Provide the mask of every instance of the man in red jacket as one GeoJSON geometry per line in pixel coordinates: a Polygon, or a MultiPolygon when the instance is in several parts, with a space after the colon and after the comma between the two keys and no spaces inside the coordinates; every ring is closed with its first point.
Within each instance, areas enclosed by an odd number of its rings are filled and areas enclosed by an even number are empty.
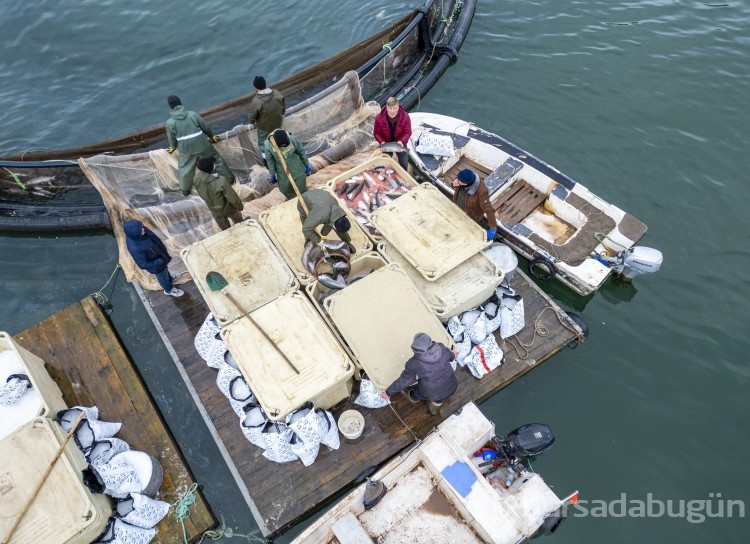
{"type": "MultiPolygon", "coordinates": [[[[399,142],[405,149],[412,133],[410,118],[408,114],[400,105],[398,101],[394,96],[387,99],[386,105],[376,117],[374,124],[374,137],[380,144],[392,142],[399,142]]],[[[408,152],[397,152],[398,161],[402,168],[406,169],[408,165],[408,152]]]]}

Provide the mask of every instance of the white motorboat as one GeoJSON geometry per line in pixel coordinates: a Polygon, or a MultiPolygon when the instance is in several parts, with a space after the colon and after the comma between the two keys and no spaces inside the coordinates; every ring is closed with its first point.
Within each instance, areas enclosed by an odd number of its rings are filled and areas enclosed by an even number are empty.
{"type": "Polygon", "coordinates": [[[579,183],[501,137],[465,121],[443,115],[417,112],[410,114],[413,132],[409,147],[410,157],[420,172],[449,195],[453,194],[452,182],[460,170],[468,168],[477,173],[487,185],[498,223],[497,235],[517,252],[529,260],[531,274],[540,279],[556,278],[581,295],[587,295],[597,290],[613,272],[628,280],[636,276],[658,271],[663,257],[658,250],[635,245],[647,231],[646,225],[631,215],[600,198],[579,183]]]}

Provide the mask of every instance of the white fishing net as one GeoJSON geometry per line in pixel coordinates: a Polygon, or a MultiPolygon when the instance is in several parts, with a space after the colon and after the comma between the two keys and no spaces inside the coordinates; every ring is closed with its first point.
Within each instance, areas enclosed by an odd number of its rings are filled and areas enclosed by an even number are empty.
{"type": "MultiPolygon", "coordinates": [[[[121,224],[130,219],[138,219],[163,240],[173,259],[169,266],[171,272],[181,274],[187,271],[179,257],[181,249],[216,233],[219,229],[204,202],[195,194],[185,198],[179,191],[177,172],[177,157],[162,149],[121,156],[99,155],[78,161],[82,170],[101,194],[108,211],[120,251],[120,262],[129,281],[136,279],[145,289],[160,289],[154,276],[137,268],[127,251],[121,224]]],[[[376,102],[364,103],[356,72],[349,72],[333,86],[288,110],[285,116],[283,128],[295,135],[304,146],[314,172],[307,180],[308,189],[321,186],[337,175],[378,154],[372,132],[374,118],[380,109],[376,102]]],[[[263,166],[254,125],[239,125],[219,136],[220,140],[215,146],[239,181],[234,187],[244,204],[243,217],[256,219],[261,212],[285,200],[282,194],[270,183],[267,169],[263,166]]]]}

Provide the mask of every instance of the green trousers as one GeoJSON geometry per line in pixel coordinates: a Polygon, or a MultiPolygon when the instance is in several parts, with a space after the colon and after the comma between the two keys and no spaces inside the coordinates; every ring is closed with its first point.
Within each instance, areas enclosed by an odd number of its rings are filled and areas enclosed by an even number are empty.
{"type": "Polygon", "coordinates": [[[237,211],[228,216],[212,214],[214,219],[221,230],[226,230],[230,228],[230,219],[233,224],[237,224],[243,221],[243,217],[241,211],[237,211]]]}
{"type": "Polygon", "coordinates": [[[192,187],[197,161],[201,158],[212,156],[215,161],[217,171],[232,183],[235,178],[231,171],[222,157],[213,145],[212,145],[203,152],[195,155],[179,154],[178,171],[180,190],[189,192],[192,187]]]}

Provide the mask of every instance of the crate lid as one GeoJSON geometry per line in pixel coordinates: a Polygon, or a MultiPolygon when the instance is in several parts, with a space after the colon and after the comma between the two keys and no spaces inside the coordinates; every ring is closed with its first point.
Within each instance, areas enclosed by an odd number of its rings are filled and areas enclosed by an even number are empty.
{"type": "MultiPolygon", "coordinates": [[[[70,441],[28,509],[9,542],[16,543],[56,544],[74,542],[90,542],[96,535],[89,534],[87,538],[75,538],[93,524],[100,524],[110,513],[97,510],[69,456],[73,454],[81,455],[74,443],[70,441]]],[[[0,442],[0,459],[4,460],[0,478],[0,533],[5,535],[21,512],[22,507],[33,493],[43,474],[56,454],[61,442],[51,426],[56,424],[49,419],[37,418],[20,428],[0,442]]]]}
{"type": "Polygon", "coordinates": [[[324,302],[324,307],[368,376],[378,389],[385,389],[399,376],[407,360],[412,356],[411,343],[416,332],[424,332],[436,341],[452,347],[452,340],[433,312],[428,306],[402,268],[396,264],[389,264],[327,298],[324,302]]]}
{"type": "Polygon", "coordinates": [[[389,244],[382,241],[377,247],[388,261],[400,264],[427,302],[444,322],[449,317],[456,314],[455,309],[462,307],[466,301],[475,299],[478,294],[487,293],[488,299],[495,289],[502,281],[504,276],[501,270],[482,252],[477,253],[445,274],[435,281],[427,281],[408,261],[402,254],[389,244]]]}
{"type": "Polygon", "coordinates": [[[248,313],[284,294],[299,289],[299,284],[291,270],[258,223],[252,220],[247,220],[228,229],[185,248],[181,253],[182,258],[195,283],[218,323],[223,326],[241,316],[242,312],[220,291],[212,291],[206,282],[206,275],[211,271],[216,271],[223,275],[228,283],[227,290],[248,313]]]}
{"type": "MultiPolygon", "coordinates": [[[[261,213],[259,217],[259,222],[302,285],[306,285],[315,280],[315,276],[310,273],[302,264],[301,258],[305,243],[297,205],[298,198],[294,198],[281,204],[275,206],[261,213]]],[[[351,221],[352,227],[349,232],[353,244],[357,250],[357,254],[369,252],[373,249],[373,244],[356,221],[351,221]]],[[[335,231],[331,231],[328,237],[332,239],[337,239],[335,231]]]]}
{"type": "Polygon", "coordinates": [[[422,184],[389,205],[378,210],[369,217],[387,241],[395,248],[429,281],[434,281],[490,244],[486,239],[486,232],[481,227],[441,193],[438,189],[429,184],[422,184]]]}
{"type": "Polygon", "coordinates": [[[9,376],[13,374],[22,374],[28,376],[31,383],[31,388],[27,389],[17,402],[7,405],[0,405],[0,440],[5,437],[24,424],[38,417],[50,417],[58,411],[66,407],[59,388],[48,374],[43,361],[35,355],[18,345],[7,332],[0,332],[0,384],[5,384],[9,376]]]}
{"type": "Polygon", "coordinates": [[[354,372],[354,364],[309,300],[299,291],[279,297],[249,314],[289,360],[301,372],[297,375],[257,328],[245,316],[222,328],[221,335],[253,392],[270,419],[281,420],[290,412],[332,387],[350,378],[354,372]]]}

